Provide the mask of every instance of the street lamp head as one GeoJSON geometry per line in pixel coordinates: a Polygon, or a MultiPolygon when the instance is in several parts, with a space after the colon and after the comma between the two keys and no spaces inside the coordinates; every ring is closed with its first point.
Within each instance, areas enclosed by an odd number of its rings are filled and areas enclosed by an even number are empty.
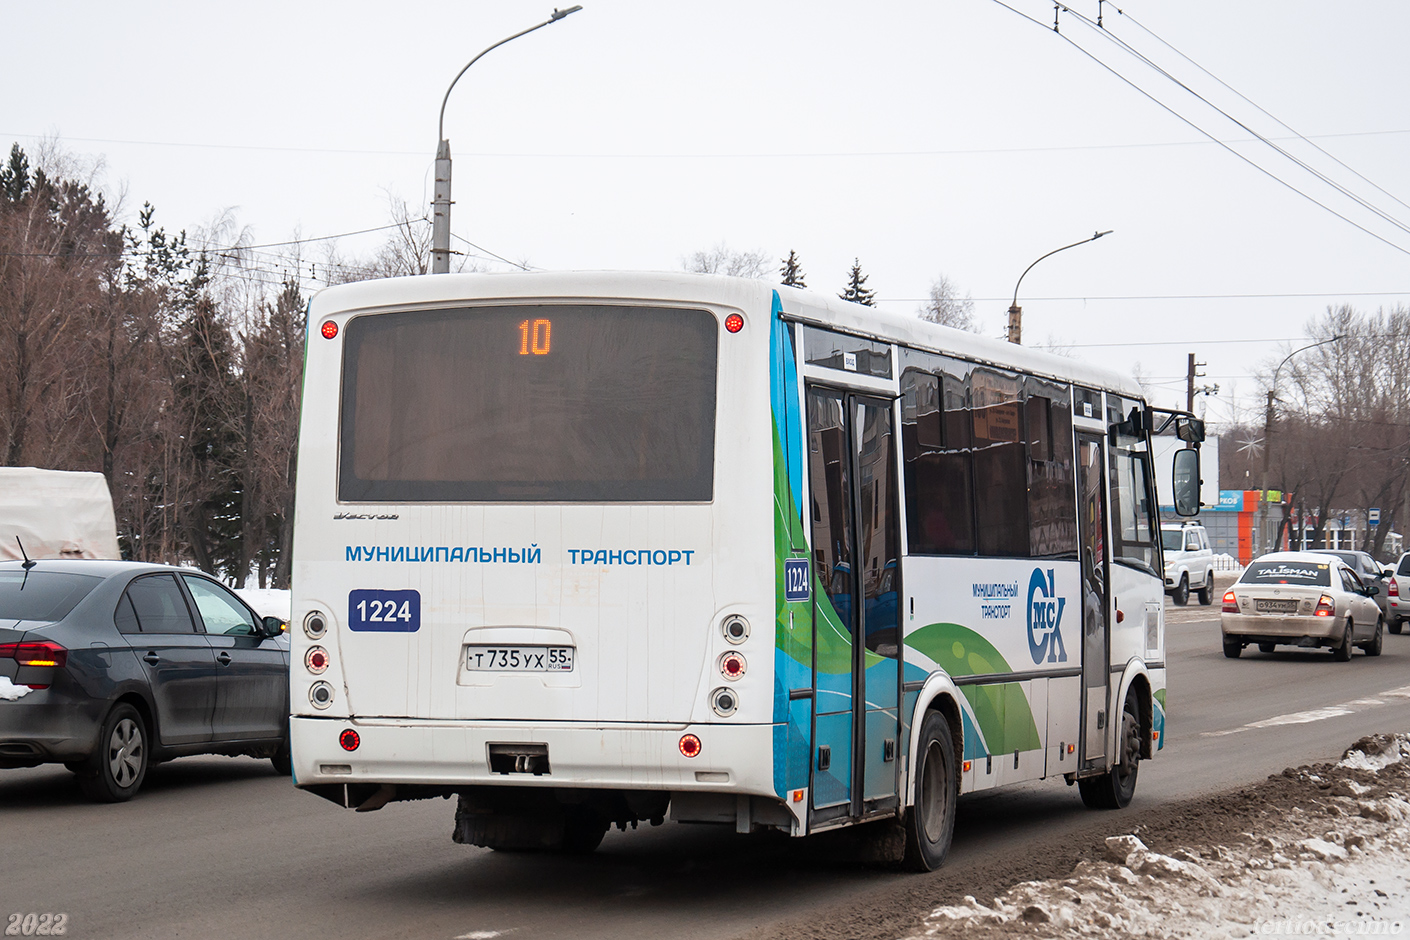
{"type": "Polygon", "coordinates": [[[582,9],[582,5],[575,5],[562,11],[555,8],[550,18],[550,22],[555,22],[569,15],[582,9]]]}

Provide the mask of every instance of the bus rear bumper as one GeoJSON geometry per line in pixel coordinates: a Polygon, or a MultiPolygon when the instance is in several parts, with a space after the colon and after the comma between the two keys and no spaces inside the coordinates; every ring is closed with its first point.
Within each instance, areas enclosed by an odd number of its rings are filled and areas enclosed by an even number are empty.
{"type": "Polygon", "coordinates": [[[774,726],[766,724],[598,725],[564,722],[516,723],[293,717],[290,722],[293,771],[296,786],[312,788],[330,784],[416,785],[454,789],[470,786],[503,786],[723,792],[774,797],[772,763],[774,726]],[[683,753],[682,739],[689,734],[699,739],[699,753],[690,758],[683,753]]]}

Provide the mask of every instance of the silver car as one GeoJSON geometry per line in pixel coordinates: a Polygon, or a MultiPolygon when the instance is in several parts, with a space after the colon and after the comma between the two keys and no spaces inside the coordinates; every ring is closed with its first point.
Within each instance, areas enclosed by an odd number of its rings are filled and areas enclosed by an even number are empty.
{"type": "MultiPolygon", "coordinates": [[[[1322,550],[1321,553],[1333,555],[1347,564],[1365,585],[1379,584],[1380,591],[1375,599],[1388,626],[1393,626],[1393,617],[1389,602],[1388,584],[1389,580],[1388,570],[1376,562],[1370,554],[1364,551],[1340,550],[1322,550]]],[[[1393,628],[1391,632],[1399,632],[1393,628]]]]}
{"type": "Polygon", "coordinates": [[[1333,555],[1315,552],[1279,552],[1265,555],[1251,563],[1235,584],[1224,594],[1221,621],[1224,656],[1237,659],[1246,645],[1256,644],[1262,653],[1272,652],[1277,645],[1292,645],[1307,648],[1330,647],[1337,661],[1349,661],[1354,647],[1360,647],[1369,656],[1381,655],[1385,622],[1375,598],[1381,592],[1380,584],[1366,585],[1346,563],[1333,555]]]}

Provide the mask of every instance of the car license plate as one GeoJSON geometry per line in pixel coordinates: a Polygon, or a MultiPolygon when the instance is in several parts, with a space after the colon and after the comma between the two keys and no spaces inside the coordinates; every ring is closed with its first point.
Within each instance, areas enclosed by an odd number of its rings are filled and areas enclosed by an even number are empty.
{"type": "Polygon", "coordinates": [[[574,670],[575,648],[566,646],[484,646],[476,645],[464,647],[464,670],[469,671],[523,672],[570,672],[574,670]]]}
{"type": "Polygon", "coordinates": [[[1255,599],[1255,608],[1258,612],[1281,613],[1295,613],[1299,602],[1295,599],[1255,599]]]}

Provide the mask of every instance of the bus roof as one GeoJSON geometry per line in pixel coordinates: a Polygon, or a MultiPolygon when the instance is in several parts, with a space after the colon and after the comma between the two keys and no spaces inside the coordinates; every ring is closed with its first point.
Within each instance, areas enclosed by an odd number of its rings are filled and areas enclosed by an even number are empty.
{"type": "Polygon", "coordinates": [[[755,310],[771,305],[772,292],[778,292],[785,317],[918,349],[1117,392],[1127,397],[1144,399],[1144,393],[1131,377],[1078,360],[936,324],[910,316],[848,302],[828,295],[777,285],[767,280],[676,272],[590,271],[447,274],[369,280],[326,288],[314,296],[310,308],[310,321],[345,311],[503,299],[604,299],[722,303],[755,310]]]}

